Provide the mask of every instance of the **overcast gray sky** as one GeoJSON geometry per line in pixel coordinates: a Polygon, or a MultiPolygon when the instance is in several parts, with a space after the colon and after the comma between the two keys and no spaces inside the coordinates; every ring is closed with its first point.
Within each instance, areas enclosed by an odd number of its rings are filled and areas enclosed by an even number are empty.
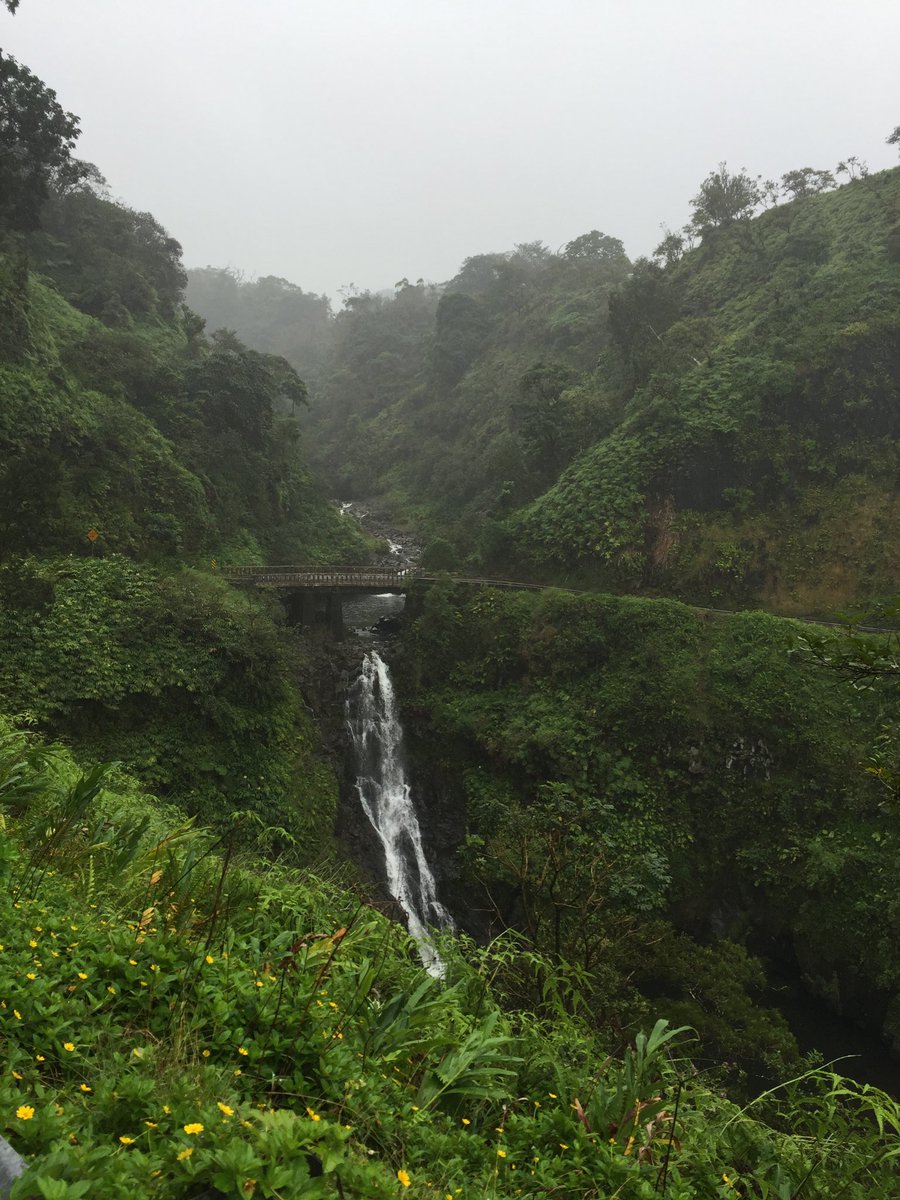
{"type": "Polygon", "coordinates": [[[381,289],[402,277],[445,280],[471,255],[541,238],[554,249],[593,227],[622,239],[631,256],[649,252],[660,239],[660,223],[683,224],[698,183],[721,160],[771,178],[800,165],[829,168],[854,153],[877,169],[897,163],[897,153],[883,141],[900,119],[900,0],[24,0],[15,18],[0,9],[0,45],[36,72],[83,121],[78,154],[100,166],[117,197],[152,213],[182,242],[187,266],[233,266],[253,275],[276,274],[335,298],[342,284],[381,289]]]}

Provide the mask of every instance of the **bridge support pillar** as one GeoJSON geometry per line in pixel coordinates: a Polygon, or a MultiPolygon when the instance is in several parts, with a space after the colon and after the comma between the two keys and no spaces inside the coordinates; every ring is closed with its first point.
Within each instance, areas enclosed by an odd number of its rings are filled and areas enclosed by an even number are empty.
{"type": "Polygon", "coordinates": [[[283,602],[286,610],[288,623],[309,629],[316,625],[325,626],[335,640],[342,640],[344,635],[342,600],[340,591],[327,591],[311,588],[297,589],[283,594],[283,602]]]}
{"type": "Polygon", "coordinates": [[[339,641],[343,640],[344,632],[342,597],[338,590],[327,593],[325,614],[328,627],[332,637],[339,641]]]}
{"type": "Polygon", "coordinates": [[[300,593],[299,600],[299,623],[305,628],[311,627],[316,621],[318,610],[317,600],[318,598],[314,590],[306,589],[300,593]]]}

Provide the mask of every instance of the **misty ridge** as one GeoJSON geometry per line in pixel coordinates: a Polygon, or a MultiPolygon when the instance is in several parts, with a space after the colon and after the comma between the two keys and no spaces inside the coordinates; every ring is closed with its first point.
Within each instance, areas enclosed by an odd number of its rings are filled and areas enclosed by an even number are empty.
{"type": "MultiPolygon", "coordinates": [[[[896,421],[889,373],[852,384],[864,390],[857,403],[828,380],[852,352],[847,336],[892,338],[896,244],[896,172],[871,172],[853,155],[832,171],[808,168],[789,171],[777,183],[720,165],[702,181],[691,202],[692,218],[678,233],[667,228],[652,257],[629,262],[620,240],[594,230],[553,251],[540,242],[521,244],[509,252],[474,256],[444,285],[401,279],[392,292],[346,292],[342,310],[333,315],[327,300],[273,276],[250,282],[225,269],[190,270],[187,300],[213,327],[231,327],[251,344],[290,359],[309,385],[310,410],[303,420],[312,461],[337,496],[383,496],[395,506],[426,505],[439,564],[626,588],[668,591],[701,602],[744,602],[758,596],[781,611],[811,612],[862,596],[867,588],[847,573],[836,594],[820,584],[849,527],[859,527],[859,473],[869,489],[879,456],[864,439],[893,437],[896,421]],[[809,506],[824,523],[809,563],[784,554],[793,512],[809,506]],[[787,343],[785,330],[817,323],[818,341],[787,343]],[[848,436],[861,438],[858,457],[844,444],[837,469],[829,445],[848,436]],[[822,505],[824,478],[842,481],[832,507],[822,505]],[[729,396],[727,420],[717,413],[723,395],[729,396]]],[[[884,512],[870,533],[872,569],[888,591],[897,566],[891,542],[880,533],[891,512],[888,453],[884,512]]]]}

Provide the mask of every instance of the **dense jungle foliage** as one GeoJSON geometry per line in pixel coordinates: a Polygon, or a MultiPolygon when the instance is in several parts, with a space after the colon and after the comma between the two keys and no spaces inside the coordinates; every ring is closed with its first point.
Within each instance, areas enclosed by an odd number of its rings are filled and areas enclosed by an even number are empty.
{"type": "Polygon", "coordinates": [[[216,823],[236,809],[254,813],[260,840],[318,859],[331,845],[321,815],[335,812],[337,784],[301,690],[309,690],[309,664],[277,608],[240,594],[214,577],[219,564],[296,560],[323,562],[363,557],[368,546],[352,524],[342,520],[307,466],[296,414],[306,402],[306,386],[285,359],[246,348],[232,333],[205,337],[203,320],[184,306],[181,249],[152,216],[113,202],[97,169],[72,158],[78,122],[24,66],[2,57],[5,195],[15,200],[0,211],[0,443],[0,704],[5,711],[67,739],[86,757],[120,759],[157,793],[216,823]],[[18,178],[9,161],[31,164],[18,178]]]}
{"type": "Polygon", "coordinates": [[[447,945],[447,977],[439,983],[418,967],[406,934],[341,888],[233,853],[240,842],[239,825],[222,842],[141,793],[126,776],[80,771],[66,754],[4,729],[0,738],[0,796],[3,804],[0,986],[7,1068],[0,1076],[2,1128],[35,1163],[13,1186],[12,1200],[201,1196],[310,1198],[318,1196],[514,1197],[552,1194],[712,1200],[727,1196],[885,1198],[893,1195],[900,1110],[887,1096],[828,1071],[806,1070],[742,1108],[728,1101],[689,1060],[691,1033],[658,1020],[615,1060],[591,1031],[589,1003],[566,970],[504,939],[484,951],[464,942],[447,945]]]}
{"type": "MultiPolygon", "coordinates": [[[[233,588],[217,574],[221,563],[360,560],[368,544],[328,501],[309,467],[298,419],[312,387],[318,460],[341,490],[383,489],[433,529],[432,562],[498,562],[559,520],[557,570],[596,571],[568,530],[569,482],[604,444],[633,433],[631,403],[662,378],[628,313],[654,269],[629,265],[618,242],[593,230],[553,255],[538,243],[471,259],[445,288],[401,281],[394,297],[352,296],[336,318],[325,300],[271,277],[251,285],[211,270],[191,280],[217,331],[185,305],[180,246],[153,217],[111,200],[98,170],[73,158],[79,122],[27,68],[0,53],[0,1036],[0,1130],[30,1162],[11,1198],[418,1196],[422,1199],[539,1196],[886,1200],[894,1194],[900,1115],[895,1100],[800,1059],[783,1020],[764,1004],[762,969],[745,945],[786,944],[815,988],[846,1008],[865,995],[886,1035],[898,1040],[896,767],[888,711],[896,684],[896,650],[874,641],[862,655],[762,614],[717,624],[677,604],[548,593],[540,598],[481,592],[466,600],[445,586],[421,598],[402,677],[422,762],[465,802],[469,828],[460,883],[504,929],[486,946],[448,938],[442,981],[425,974],[403,929],[383,917],[333,850],[338,768],[315,717],[335,702],[313,640],[287,627],[277,604],[233,588]],[[872,689],[848,694],[827,682],[822,665],[861,670],[872,689]]],[[[890,460],[881,423],[884,363],[850,336],[847,380],[870,370],[873,417],[860,448],[874,496],[890,460]]],[[[726,337],[731,233],[658,273],[684,305],[693,271],[719,263],[716,336],[726,337]]],[[[887,176],[822,201],[894,204],[895,178],[887,176]]],[[[625,521],[651,461],[618,453],[625,521]]],[[[685,388],[727,425],[725,397],[685,367],[685,388]]],[[[888,314],[893,283],[861,249],[879,313],[888,314]]],[[[735,422],[754,399],[735,385],[735,422]]],[[[672,341],[681,314],[653,334],[672,341]]]]}
{"type": "Polygon", "coordinates": [[[894,592],[900,570],[895,539],[900,301],[900,169],[863,176],[837,189],[829,172],[791,171],[767,195],[776,205],[752,218],[761,191],[744,175],[730,176],[724,165],[701,186],[688,239],[669,233],[653,259],[629,263],[618,240],[592,230],[554,254],[539,242],[467,259],[456,278],[440,286],[400,281],[394,295],[351,295],[330,324],[322,301],[280,281],[243,282],[226,272],[192,272],[189,295],[211,320],[231,313],[254,346],[257,320],[273,311],[272,290],[280,294],[278,348],[310,375],[316,460],[340,495],[380,494],[433,533],[435,565],[518,572],[528,577],[619,591],[647,591],[726,608],[756,602],[784,613],[829,613],[838,605],[884,598],[894,592]],[[746,194],[723,209],[719,191],[736,183],[746,194]]]}
{"type": "Polygon", "coordinates": [[[403,663],[406,705],[415,718],[423,786],[454,790],[464,798],[468,839],[462,855],[462,887],[482,889],[481,907],[493,921],[522,928],[536,948],[591,972],[596,1009],[619,1018],[623,979],[654,998],[653,1011],[699,1028],[720,1053],[762,1073],[790,1051],[782,1029],[748,1004],[742,986],[760,1003],[764,977],[739,949],[748,945],[805,977],[810,990],[856,1021],[868,1021],[900,1051],[900,826],[896,801],[897,672],[874,676],[862,691],[843,684],[810,648],[830,644],[827,635],[759,612],[715,618],[677,603],[549,591],[540,594],[460,589],[447,585],[424,592],[403,663]],[[700,938],[703,950],[667,925],[700,938]]]}

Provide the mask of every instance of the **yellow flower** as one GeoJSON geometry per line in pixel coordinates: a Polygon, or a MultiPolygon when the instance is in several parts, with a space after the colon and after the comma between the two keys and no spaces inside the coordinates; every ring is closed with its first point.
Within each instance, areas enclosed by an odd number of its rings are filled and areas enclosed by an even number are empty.
{"type": "Polygon", "coordinates": [[[212,965],[215,961],[214,957],[208,954],[205,957],[205,961],[208,965],[212,965]]]}
{"type": "Polygon", "coordinates": [[[29,946],[32,948],[37,948],[38,944],[37,940],[31,939],[29,942],[29,946]]]}
{"type": "Polygon", "coordinates": [[[21,1105],[16,1111],[16,1118],[23,1120],[29,1120],[33,1118],[35,1110],[31,1105],[21,1105]]]}
{"type": "Polygon", "coordinates": [[[238,1053],[243,1056],[249,1056],[249,1051],[242,1046],[238,1047],[238,1048],[238,1053]]]}
{"type": "Polygon", "coordinates": [[[128,959],[129,965],[138,965],[137,961],[133,959],[128,959]]]}
{"type": "Polygon", "coordinates": [[[171,1114],[171,1110],[169,1106],[165,1105],[163,1107],[163,1112],[168,1115],[171,1114]]]}
{"type": "Polygon", "coordinates": [[[83,981],[88,979],[88,977],[87,973],[83,972],[79,972],[78,974],[78,978],[83,981]]]}
{"type": "Polygon", "coordinates": [[[507,1153],[505,1149],[498,1148],[496,1153],[499,1158],[505,1158],[507,1153]]]}
{"type": "Polygon", "coordinates": [[[119,1138],[120,1143],[127,1146],[133,1144],[135,1140],[134,1138],[122,1135],[119,1138]]]}
{"type": "Polygon", "coordinates": [[[405,1170],[401,1169],[397,1171],[397,1177],[402,1186],[407,1187],[411,1186],[411,1179],[409,1174],[405,1170]]]}
{"type": "Polygon", "coordinates": [[[722,1178],[724,1182],[729,1188],[734,1189],[735,1185],[733,1181],[726,1173],[722,1173],[722,1178]]]}
{"type": "Polygon", "coordinates": [[[84,1093],[88,1093],[92,1092],[92,1087],[91,1087],[83,1083],[80,1086],[80,1090],[84,1093]]]}
{"type": "Polygon", "coordinates": [[[13,1012],[15,1019],[20,1020],[22,1019],[21,1016],[20,1012],[16,1009],[14,1009],[13,1012]]]}
{"type": "Polygon", "coordinates": [[[65,1042],[63,1045],[64,1050],[68,1052],[74,1052],[75,1048],[74,1044],[70,1042],[65,1042]]]}
{"type": "Polygon", "coordinates": [[[184,1161],[192,1155],[193,1151],[193,1147],[188,1147],[183,1150],[177,1155],[177,1161],[184,1161]]]}
{"type": "Polygon", "coordinates": [[[461,1123],[465,1126],[467,1126],[471,1124],[471,1123],[470,1119],[469,1119],[465,1117],[461,1118],[461,1123]]]}
{"type": "Polygon", "coordinates": [[[264,987],[264,985],[263,981],[259,980],[257,980],[255,984],[256,988],[260,988],[264,987]]]}
{"type": "Polygon", "coordinates": [[[241,1076],[243,1071],[239,1068],[233,1071],[234,1076],[241,1076]]]}
{"type": "Polygon", "coordinates": [[[217,1102],[217,1106],[221,1112],[225,1115],[230,1117],[230,1116],[234,1115],[234,1110],[227,1105],[221,1102],[217,1102]]]}
{"type": "Polygon", "coordinates": [[[208,1049],[204,1049],[201,1053],[204,1058],[208,1058],[212,1052],[208,1049]]]}
{"type": "Polygon", "coordinates": [[[20,1081],[24,1078],[21,1074],[14,1070],[13,1069],[12,1075],[16,1080],[20,1081]]]}
{"type": "Polygon", "coordinates": [[[184,1124],[183,1128],[185,1133],[189,1135],[200,1134],[204,1129],[204,1124],[197,1122],[184,1124]]]}
{"type": "Polygon", "coordinates": [[[116,990],[114,986],[108,984],[107,989],[108,993],[113,994],[115,994],[116,990]]]}
{"type": "Polygon", "coordinates": [[[159,1126],[155,1121],[145,1120],[144,1123],[148,1128],[156,1128],[159,1126]]]}
{"type": "Polygon", "coordinates": [[[37,1062],[44,1062],[45,1060],[45,1056],[39,1054],[35,1056],[37,1062]]]}
{"type": "Polygon", "coordinates": [[[132,1055],[137,1058],[142,1058],[142,1052],[139,1048],[135,1047],[132,1050],[132,1055]]]}
{"type": "Polygon", "coordinates": [[[569,1144],[565,1143],[559,1143],[559,1145],[562,1150],[566,1150],[569,1148],[569,1144]]]}
{"type": "Polygon", "coordinates": [[[25,975],[27,979],[32,981],[36,979],[36,974],[33,972],[29,972],[25,975]]]}
{"type": "Polygon", "coordinates": [[[313,1109],[307,1106],[306,1110],[311,1120],[316,1121],[322,1120],[321,1119],[320,1115],[316,1113],[313,1109]]]}
{"type": "Polygon", "coordinates": [[[549,1098],[555,1099],[558,1098],[556,1093],[548,1093],[549,1098]]]}

